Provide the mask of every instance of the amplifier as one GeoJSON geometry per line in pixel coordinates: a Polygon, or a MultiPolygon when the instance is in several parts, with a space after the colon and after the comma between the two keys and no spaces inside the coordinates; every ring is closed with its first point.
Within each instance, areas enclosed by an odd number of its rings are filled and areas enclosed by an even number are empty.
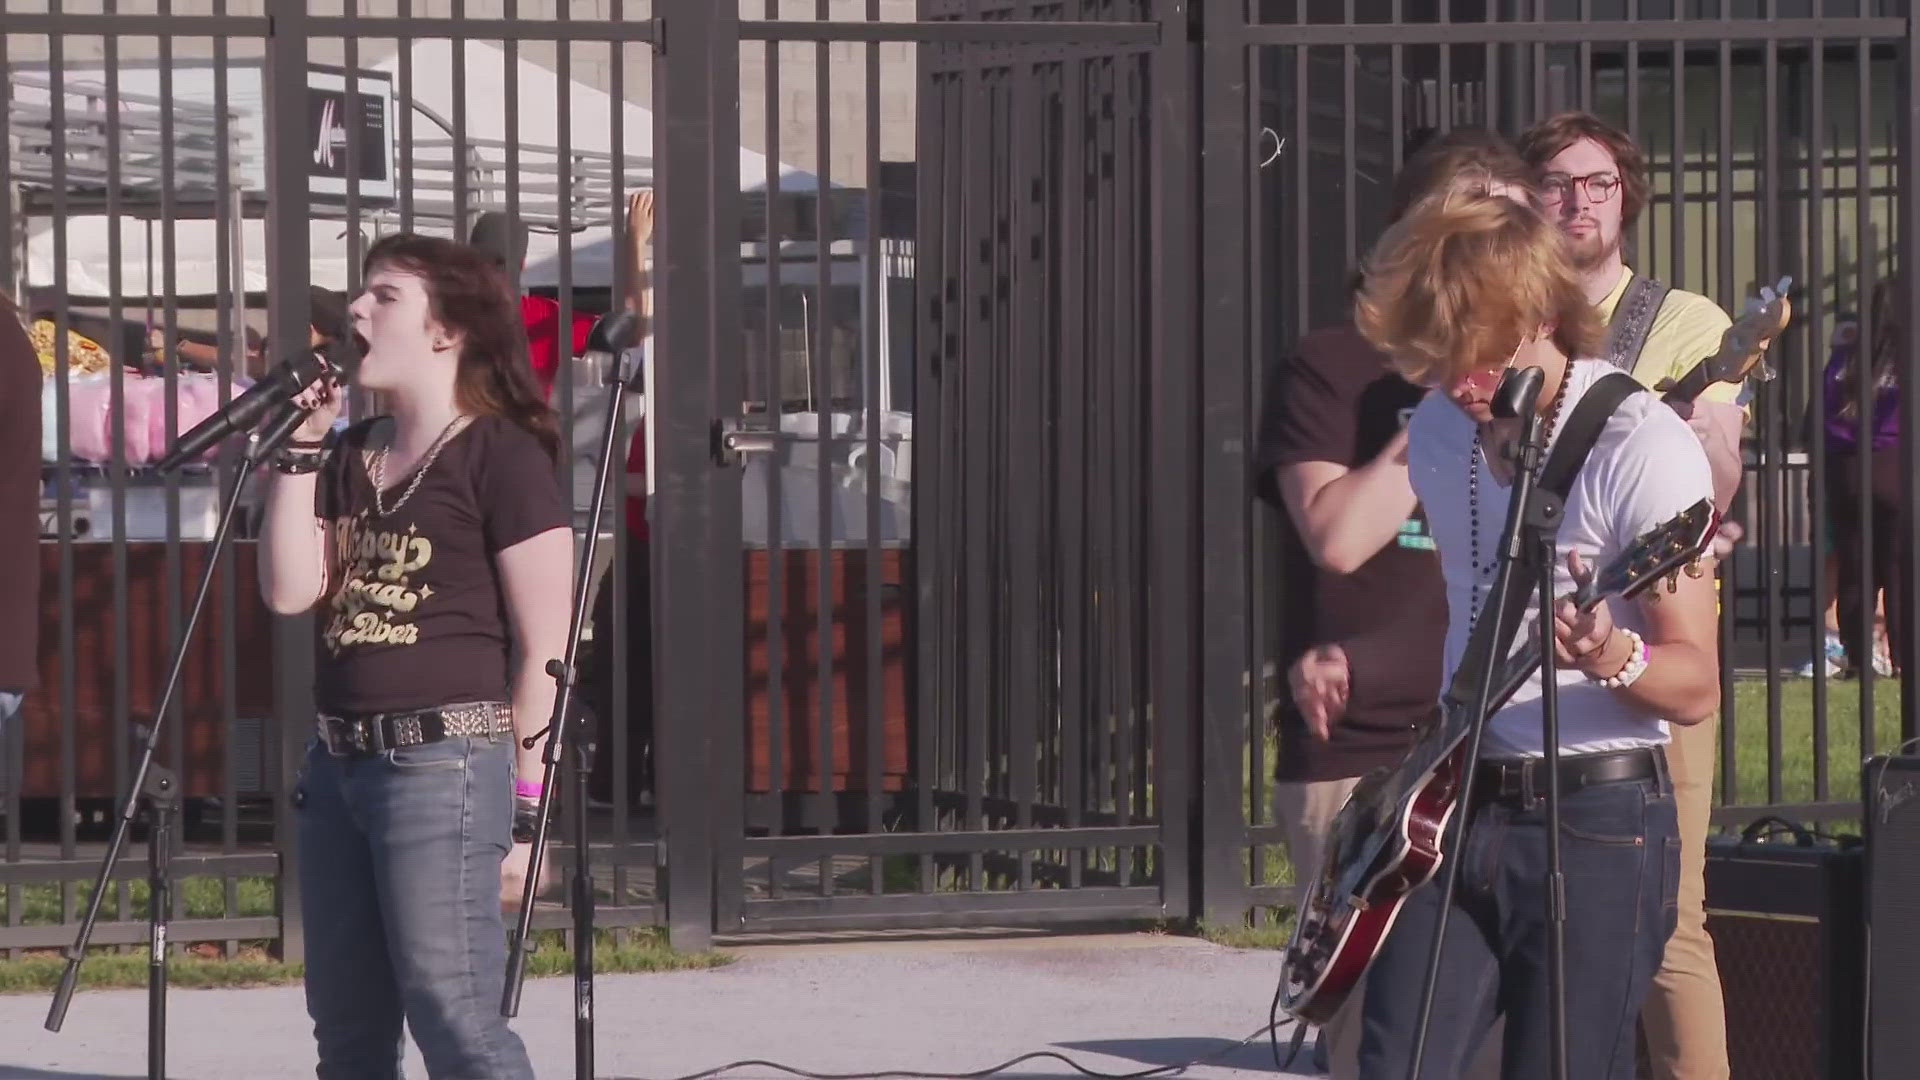
{"type": "Polygon", "coordinates": [[[1863,775],[1866,816],[1866,899],[1868,994],[1866,1006],[1869,1079],[1894,1080],[1914,1076],[1920,1057],[1920,927],[1920,756],[1881,756],[1867,760],[1863,775]]]}
{"type": "Polygon", "coordinates": [[[1710,836],[1706,852],[1705,887],[1708,931],[1713,939],[1725,1000],[1731,1074],[1739,1080],[1852,1080],[1862,1076],[1864,956],[1862,847],[1857,837],[1821,837],[1804,828],[1773,817],[1756,821],[1739,836],[1710,836]]]}

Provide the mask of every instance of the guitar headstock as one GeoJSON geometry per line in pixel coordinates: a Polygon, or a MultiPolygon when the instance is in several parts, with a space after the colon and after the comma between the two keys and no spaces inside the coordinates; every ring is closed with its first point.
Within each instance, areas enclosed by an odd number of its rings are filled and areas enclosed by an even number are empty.
{"type": "Polygon", "coordinates": [[[1697,576],[1697,559],[1710,545],[1719,525],[1719,517],[1710,499],[1702,499],[1671,519],[1638,538],[1627,550],[1598,571],[1592,586],[1598,594],[1632,597],[1684,569],[1697,576]]]}
{"type": "Polygon", "coordinates": [[[1787,326],[1791,317],[1791,304],[1787,296],[1792,283],[1791,277],[1784,277],[1772,287],[1762,287],[1757,296],[1750,298],[1741,314],[1723,334],[1719,349],[1702,363],[1711,381],[1737,383],[1750,376],[1762,381],[1771,380],[1775,375],[1763,362],[1764,355],[1771,343],[1787,326]]]}

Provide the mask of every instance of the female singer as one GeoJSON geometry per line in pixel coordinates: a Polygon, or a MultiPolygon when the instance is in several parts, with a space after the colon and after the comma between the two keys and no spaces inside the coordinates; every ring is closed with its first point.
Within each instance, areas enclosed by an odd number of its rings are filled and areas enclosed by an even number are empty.
{"type": "Polygon", "coordinates": [[[564,651],[573,561],[569,509],[556,480],[557,424],[528,373],[525,336],[506,281],[481,253],[453,241],[403,234],[379,240],[366,255],[364,292],[351,304],[352,328],[364,353],[357,385],[381,393],[392,411],[328,437],[339,397],[332,385],[310,389],[302,400],[315,410],[274,463],[259,563],[265,601],[282,615],[321,609],[317,675],[318,726],[295,794],[308,956],[306,986],[323,1080],[399,1077],[402,1022],[410,1028],[432,1077],[531,1078],[528,1052],[498,1012],[506,964],[502,902],[518,897],[529,854],[526,807],[539,796],[540,756],[517,739],[545,726],[556,689],[543,665],[564,651]]]}

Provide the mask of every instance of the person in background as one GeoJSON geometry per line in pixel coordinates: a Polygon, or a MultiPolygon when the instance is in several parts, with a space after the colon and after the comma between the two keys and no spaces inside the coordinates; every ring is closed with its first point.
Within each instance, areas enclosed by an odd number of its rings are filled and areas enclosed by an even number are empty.
{"type": "Polygon", "coordinates": [[[1877,283],[1868,309],[1871,347],[1861,348],[1858,325],[1836,329],[1836,341],[1823,375],[1823,436],[1826,441],[1825,477],[1839,637],[1843,646],[1846,676],[1858,674],[1864,660],[1880,665],[1861,636],[1864,613],[1878,602],[1885,613],[1888,667],[1897,678],[1901,646],[1911,626],[1901,597],[1912,528],[1910,509],[1903,493],[1899,417],[1902,369],[1910,353],[1902,278],[1897,275],[1877,283]],[[1863,378],[1868,380],[1872,420],[1863,426],[1860,406],[1863,378]],[[1868,456],[1869,483],[1862,485],[1862,453],[1868,456]],[[1870,559],[1862,562],[1862,540],[1870,545],[1870,559]]]}
{"type": "MultiPolygon", "coordinates": [[[[1364,340],[1350,320],[1308,333],[1268,383],[1255,465],[1263,495],[1286,511],[1293,535],[1286,538],[1288,588],[1309,601],[1296,605],[1286,623],[1289,695],[1279,704],[1273,814],[1283,828],[1296,886],[1296,911],[1320,866],[1330,824],[1363,774],[1405,757],[1417,728],[1434,716],[1441,688],[1441,642],[1433,629],[1447,617],[1439,562],[1407,475],[1405,421],[1426,392],[1390,369],[1386,356],[1364,340]]],[[[1531,203],[1531,172],[1504,138],[1482,129],[1458,128],[1434,140],[1431,130],[1414,133],[1389,212],[1389,224],[1423,201],[1455,194],[1500,195],[1531,203]]],[[[1340,1080],[1356,1077],[1363,981],[1316,1043],[1317,1064],[1340,1080]]]]}
{"type": "MultiPolygon", "coordinates": [[[[594,321],[594,316],[576,310],[572,314],[565,354],[562,354],[561,309],[558,300],[522,291],[518,298],[521,316],[527,333],[529,361],[537,381],[550,400],[560,364],[584,352],[594,321]]],[[[469,237],[470,245],[492,257],[516,285],[525,264],[529,235],[529,227],[502,211],[489,211],[478,215],[469,237]]]]}
{"type": "Polygon", "coordinates": [[[15,614],[0,627],[0,748],[26,693],[36,687],[38,676],[38,603],[40,579],[41,403],[42,365],[13,300],[0,293],[0,595],[6,595],[15,614]]]}
{"type": "MultiPolygon", "coordinates": [[[[1600,357],[1651,388],[1668,378],[1678,379],[1717,351],[1731,320],[1711,299],[1637,275],[1625,262],[1624,245],[1651,195],[1645,157],[1626,133],[1588,113],[1569,112],[1546,119],[1519,139],[1520,152],[1540,173],[1541,193],[1569,246],[1569,254],[1586,296],[1607,328],[1600,357]]],[[[1682,862],[1679,920],[1646,1003],[1643,1021],[1655,1080],[1726,1080],[1729,1074],[1723,998],[1712,940],[1706,928],[1704,870],[1718,739],[1718,715],[1695,724],[1673,726],[1667,752],[1678,808],[1682,862]]],[[[1740,444],[1745,419],[1735,384],[1715,383],[1681,414],[1702,444],[1712,475],[1715,507],[1725,514],[1745,473],[1740,444]]],[[[1728,525],[1722,537],[1737,537],[1737,526],[1728,525]]]]}

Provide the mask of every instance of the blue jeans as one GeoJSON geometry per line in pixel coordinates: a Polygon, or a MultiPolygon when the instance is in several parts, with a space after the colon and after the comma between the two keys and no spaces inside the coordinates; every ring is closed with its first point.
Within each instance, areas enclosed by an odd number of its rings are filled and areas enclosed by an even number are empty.
{"type": "MultiPolygon", "coordinates": [[[[1562,798],[1561,848],[1566,887],[1566,1007],[1570,1080],[1634,1080],[1636,1020],[1678,915],[1679,842],[1671,781],[1663,774],[1657,779],[1600,784],[1562,798]]],[[[1547,863],[1545,805],[1479,804],[1467,834],[1420,1080],[1461,1077],[1498,1014],[1505,1016],[1502,1075],[1507,1080],[1538,1080],[1551,1075],[1547,925],[1544,904],[1547,863]]],[[[1429,952],[1442,898],[1441,878],[1411,896],[1368,975],[1359,1072],[1369,1080],[1404,1080],[1410,1067],[1429,952]]]]}
{"type": "Polygon", "coordinates": [[[511,845],[513,742],[461,737],[360,758],[336,758],[315,740],[297,793],[301,891],[306,935],[306,997],[318,1047],[320,1080],[383,1080],[400,1077],[403,1018],[420,1049],[431,1077],[465,1080],[520,1080],[534,1076],[526,1050],[499,1012],[505,972],[506,938],[499,898],[501,861],[511,845]]]}

